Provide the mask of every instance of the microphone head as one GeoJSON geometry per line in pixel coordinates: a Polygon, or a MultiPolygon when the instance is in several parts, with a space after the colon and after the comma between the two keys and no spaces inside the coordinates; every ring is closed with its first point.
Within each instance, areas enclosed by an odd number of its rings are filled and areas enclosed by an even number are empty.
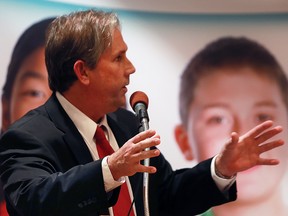
{"type": "Polygon", "coordinates": [[[143,92],[141,91],[137,91],[133,93],[130,98],[130,104],[133,110],[134,110],[136,104],[139,103],[143,103],[146,107],[146,109],[148,109],[148,105],[149,101],[148,96],[143,92]]]}

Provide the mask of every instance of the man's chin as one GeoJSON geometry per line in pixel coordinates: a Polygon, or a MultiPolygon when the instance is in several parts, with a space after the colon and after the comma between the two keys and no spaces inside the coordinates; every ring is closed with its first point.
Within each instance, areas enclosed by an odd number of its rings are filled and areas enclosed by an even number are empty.
{"type": "Polygon", "coordinates": [[[123,100],[120,101],[119,99],[119,101],[116,105],[115,103],[115,110],[113,111],[119,110],[117,109],[122,108],[127,109],[127,102],[125,97],[124,96],[123,100]]]}
{"type": "Polygon", "coordinates": [[[127,109],[127,102],[125,97],[125,100],[121,103],[120,107],[126,109],[127,109]]]}

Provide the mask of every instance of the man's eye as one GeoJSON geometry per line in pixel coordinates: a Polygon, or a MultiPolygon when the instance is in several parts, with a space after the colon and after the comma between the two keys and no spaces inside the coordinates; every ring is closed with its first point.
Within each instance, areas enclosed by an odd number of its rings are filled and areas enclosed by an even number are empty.
{"type": "Polygon", "coordinates": [[[117,61],[121,61],[122,59],[122,55],[118,55],[120,56],[117,56],[115,60],[117,61]]]}

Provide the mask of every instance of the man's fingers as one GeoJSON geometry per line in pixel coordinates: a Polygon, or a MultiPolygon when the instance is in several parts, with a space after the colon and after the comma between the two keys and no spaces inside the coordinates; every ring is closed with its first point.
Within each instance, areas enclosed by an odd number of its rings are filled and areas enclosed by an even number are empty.
{"type": "Polygon", "coordinates": [[[156,131],[154,130],[148,130],[144,131],[138,134],[132,138],[131,137],[131,141],[134,143],[137,143],[148,138],[149,138],[153,137],[156,133],[156,131]]]}
{"type": "Polygon", "coordinates": [[[140,165],[139,168],[138,172],[145,173],[143,172],[152,173],[150,174],[155,173],[157,172],[157,171],[156,167],[152,166],[148,166],[140,165]]]}
{"type": "Polygon", "coordinates": [[[283,130],[281,126],[277,126],[272,129],[267,131],[262,134],[255,137],[255,139],[258,143],[262,143],[267,140],[271,138],[282,131],[283,130]]]}
{"type": "Polygon", "coordinates": [[[159,145],[161,141],[160,140],[159,138],[149,138],[145,140],[140,142],[139,145],[140,150],[144,150],[144,149],[159,145]]]}
{"type": "Polygon", "coordinates": [[[137,154],[135,154],[135,157],[139,160],[143,160],[147,158],[149,158],[156,157],[160,155],[160,150],[158,149],[153,149],[149,150],[146,150],[142,151],[137,154]]]}
{"type": "Polygon", "coordinates": [[[258,125],[252,129],[248,132],[247,131],[247,135],[252,137],[256,137],[264,131],[269,128],[273,125],[273,121],[269,120],[267,121],[266,121],[258,125]]]}
{"type": "Polygon", "coordinates": [[[146,138],[146,139],[141,141],[137,143],[136,142],[134,146],[133,144],[133,152],[135,153],[140,152],[146,149],[147,148],[148,148],[159,145],[161,142],[159,138],[157,137],[154,137],[150,138],[146,138]]]}
{"type": "Polygon", "coordinates": [[[237,132],[233,132],[231,133],[230,142],[232,144],[237,144],[239,140],[239,136],[237,132]]]}
{"type": "Polygon", "coordinates": [[[260,158],[258,162],[258,165],[278,165],[279,164],[279,160],[275,159],[266,159],[260,158]]]}
{"type": "Polygon", "coordinates": [[[275,140],[277,141],[273,141],[268,143],[263,144],[259,146],[259,150],[260,154],[262,153],[270,150],[283,145],[284,143],[284,141],[282,140],[275,140]]]}

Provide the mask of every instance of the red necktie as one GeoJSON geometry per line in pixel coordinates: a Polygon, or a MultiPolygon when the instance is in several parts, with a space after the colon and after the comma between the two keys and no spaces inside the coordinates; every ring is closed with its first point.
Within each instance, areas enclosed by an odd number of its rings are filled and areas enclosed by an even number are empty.
{"type": "Polygon", "coordinates": [[[0,216],[9,216],[9,215],[6,209],[6,203],[3,199],[3,201],[0,201],[0,216]]]}
{"type": "MultiPolygon", "coordinates": [[[[123,216],[127,215],[130,209],[131,205],[131,200],[126,182],[125,183],[121,185],[120,193],[118,199],[117,203],[113,206],[113,211],[115,216],[123,216]]],[[[99,157],[102,158],[113,153],[114,151],[106,138],[105,134],[102,128],[100,128],[105,126],[97,126],[95,137],[96,141],[96,145],[99,157]]],[[[133,208],[128,216],[134,216],[134,213],[133,208]]]]}

